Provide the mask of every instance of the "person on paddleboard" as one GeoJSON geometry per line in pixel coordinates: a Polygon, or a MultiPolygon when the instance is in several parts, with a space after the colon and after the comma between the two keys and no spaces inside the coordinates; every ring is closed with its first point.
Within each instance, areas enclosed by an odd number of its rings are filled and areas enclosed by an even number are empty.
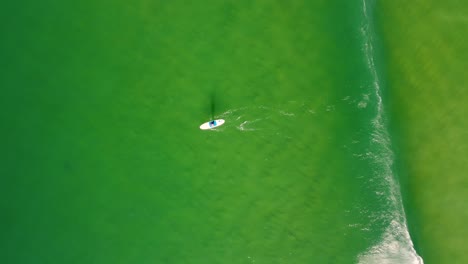
{"type": "Polygon", "coordinates": [[[202,124],[200,127],[200,129],[204,130],[209,129],[214,129],[224,124],[225,122],[225,120],[221,119],[214,119],[202,124]]]}

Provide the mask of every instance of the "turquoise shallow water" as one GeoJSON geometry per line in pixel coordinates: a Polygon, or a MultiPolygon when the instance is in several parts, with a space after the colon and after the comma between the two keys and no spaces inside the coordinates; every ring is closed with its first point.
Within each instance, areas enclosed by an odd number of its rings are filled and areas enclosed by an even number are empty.
{"type": "Polygon", "coordinates": [[[66,4],[50,1],[45,3],[11,4],[5,10],[3,32],[7,37],[2,46],[2,100],[3,137],[1,204],[7,217],[2,220],[2,248],[0,256],[6,263],[393,263],[384,261],[396,260],[400,263],[419,263],[408,234],[396,177],[393,173],[393,152],[386,124],[382,82],[379,78],[372,24],[372,5],[365,2],[294,1],[290,3],[259,1],[205,1],[203,5],[182,1],[152,2],[148,1],[66,4]],[[215,131],[200,131],[197,126],[213,117],[226,119],[226,124],[215,131]]]}

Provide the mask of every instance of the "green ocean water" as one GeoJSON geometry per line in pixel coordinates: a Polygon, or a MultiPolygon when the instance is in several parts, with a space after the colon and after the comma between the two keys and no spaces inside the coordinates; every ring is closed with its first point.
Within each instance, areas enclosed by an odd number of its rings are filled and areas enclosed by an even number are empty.
{"type": "Polygon", "coordinates": [[[391,113],[393,138],[400,150],[398,171],[401,176],[402,187],[410,231],[417,250],[424,258],[425,263],[467,263],[466,245],[468,210],[467,182],[466,172],[468,168],[466,163],[468,138],[466,133],[468,126],[466,119],[468,93],[466,72],[468,59],[467,47],[468,43],[468,4],[462,1],[412,1],[411,3],[402,1],[380,1],[376,8],[380,22],[386,58],[389,80],[389,109],[391,113]]]}
{"type": "MultiPolygon", "coordinates": [[[[2,210],[0,260],[5,263],[422,263],[413,246],[407,226],[419,221],[416,215],[408,221],[405,212],[410,211],[410,190],[402,196],[398,174],[406,171],[395,167],[395,156],[400,157],[389,129],[388,104],[394,102],[389,90],[396,83],[389,77],[394,62],[383,48],[390,47],[385,26],[374,28],[375,9],[373,1],[158,1],[84,1],[69,3],[49,0],[40,2],[27,1],[4,4],[1,10],[1,99],[2,141],[0,203],[2,210]],[[198,126],[214,117],[226,119],[225,125],[214,131],[201,131],[198,126]],[[382,39],[376,36],[377,29],[382,31],[382,39]]],[[[418,233],[418,224],[413,224],[411,236],[418,233]]],[[[424,249],[424,242],[418,240],[416,250],[424,249]]]]}

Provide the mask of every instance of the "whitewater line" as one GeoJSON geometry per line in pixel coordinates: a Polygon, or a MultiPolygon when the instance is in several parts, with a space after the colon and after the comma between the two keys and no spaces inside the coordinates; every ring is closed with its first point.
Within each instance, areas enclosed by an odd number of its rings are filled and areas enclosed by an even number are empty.
{"type": "Polygon", "coordinates": [[[395,263],[400,263],[423,264],[423,260],[416,252],[408,230],[399,185],[392,170],[392,166],[394,159],[391,142],[385,122],[384,117],[384,109],[379,78],[375,63],[375,52],[373,46],[374,41],[373,37],[372,22],[370,18],[366,0],[362,0],[362,11],[364,20],[360,29],[364,42],[364,55],[366,59],[368,69],[372,78],[372,86],[377,103],[377,113],[372,122],[374,130],[372,134],[372,145],[382,150],[379,154],[374,155],[374,162],[382,169],[378,172],[383,174],[385,182],[390,188],[384,191],[390,191],[390,196],[387,201],[392,208],[390,208],[390,223],[383,235],[380,242],[358,256],[358,263],[363,264],[380,263],[378,264],[395,263]]]}

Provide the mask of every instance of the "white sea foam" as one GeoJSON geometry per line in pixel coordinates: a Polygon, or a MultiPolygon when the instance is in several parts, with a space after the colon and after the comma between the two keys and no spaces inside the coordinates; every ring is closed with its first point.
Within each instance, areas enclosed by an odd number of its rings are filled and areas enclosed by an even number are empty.
{"type": "Polygon", "coordinates": [[[335,105],[328,105],[326,108],[326,112],[330,112],[335,110],[335,105]]]}
{"type": "Polygon", "coordinates": [[[392,221],[385,232],[379,244],[373,246],[364,253],[358,256],[358,263],[367,264],[398,264],[402,263],[415,264],[422,264],[423,262],[422,258],[418,256],[414,249],[406,226],[403,225],[397,221],[392,221]]]}
{"type": "Polygon", "coordinates": [[[360,101],[358,104],[358,108],[363,108],[367,107],[367,102],[365,101],[360,101]]]}
{"type": "Polygon", "coordinates": [[[284,116],[294,116],[295,114],[294,113],[286,112],[282,110],[280,110],[279,113],[284,116]]]}
{"type": "MultiPolygon", "coordinates": [[[[289,109],[284,109],[284,107],[277,107],[261,105],[259,106],[247,106],[229,109],[216,116],[225,119],[228,124],[222,127],[228,129],[234,127],[243,132],[252,131],[263,130],[264,132],[268,131],[272,132],[276,131],[281,128],[269,125],[265,122],[259,122],[261,121],[270,119],[272,116],[276,116],[276,118],[283,118],[286,124],[286,119],[292,118],[296,116],[297,111],[292,111],[289,109]]],[[[297,105],[298,103],[295,101],[288,101],[289,104],[297,105]]],[[[277,124],[282,124],[281,122],[277,124]]]]}
{"type": "MultiPolygon", "coordinates": [[[[385,198],[384,202],[387,206],[387,211],[380,218],[389,222],[388,226],[384,232],[379,242],[358,256],[357,261],[360,264],[385,264],[390,263],[407,264],[423,264],[422,258],[416,253],[408,231],[399,185],[392,169],[394,159],[390,139],[386,125],[379,78],[374,60],[375,56],[373,45],[373,33],[370,15],[370,11],[367,5],[368,0],[362,0],[363,22],[361,28],[361,35],[363,39],[363,51],[369,71],[373,80],[371,87],[373,95],[377,102],[376,107],[376,115],[372,121],[373,131],[371,141],[371,145],[373,149],[372,153],[364,156],[366,158],[370,157],[377,168],[371,181],[377,181],[381,183],[378,192],[386,195],[378,195],[385,198]]],[[[365,107],[370,96],[366,96],[362,102],[366,102],[366,104],[359,104],[365,107]]]]}
{"type": "Polygon", "coordinates": [[[231,115],[236,112],[237,112],[247,109],[247,107],[239,107],[241,108],[236,108],[227,110],[219,115],[221,117],[226,117],[231,115]]]}
{"type": "Polygon", "coordinates": [[[256,120],[248,121],[243,121],[237,128],[242,131],[254,131],[259,129],[246,127],[246,125],[254,123],[259,121],[263,119],[254,119],[256,120]]]}
{"type": "Polygon", "coordinates": [[[363,93],[362,98],[359,102],[358,104],[358,108],[366,108],[369,100],[370,100],[369,94],[364,94],[363,93]]]}

